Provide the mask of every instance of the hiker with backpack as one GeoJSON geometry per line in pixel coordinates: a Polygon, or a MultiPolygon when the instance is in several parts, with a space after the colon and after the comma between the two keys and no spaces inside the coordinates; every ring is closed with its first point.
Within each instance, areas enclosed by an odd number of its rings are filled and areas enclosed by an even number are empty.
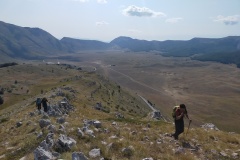
{"type": "Polygon", "coordinates": [[[41,111],[41,103],[42,99],[41,98],[37,98],[36,102],[36,106],[39,112],[41,111]]]}
{"type": "Polygon", "coordinates": [[[185,115],[188,119],[189,120],[189,124],[190,124],[192,120],[190,119],[189,119],[186,107],[184,104],[180,104],[179,106],[175,106],[173,110],[172,117],[173,115],[175,126],[175,133],[171,135],[173,136],[175,140],[178,140],[178,136],[182,133],[184,132],[184,117],[185,115]]]}
{"type": "Polygon", "coordinates": [[[41,102],[43,106],[44,110],[44,112],[47,112],[48,111],[48,107],[47,104],[48,100],[44,97],[41,102]]]}

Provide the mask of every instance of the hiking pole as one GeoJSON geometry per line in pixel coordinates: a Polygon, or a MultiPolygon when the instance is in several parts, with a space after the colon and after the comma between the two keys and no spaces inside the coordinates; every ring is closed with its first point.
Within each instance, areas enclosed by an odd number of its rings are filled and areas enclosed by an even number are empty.
{"type": "Polygon", "coordinates": [[[190,125],[192,121],[193,120],[189,120],[189,123],[188,128],[186,134],[186,136],[190,127],[190,125]]]}

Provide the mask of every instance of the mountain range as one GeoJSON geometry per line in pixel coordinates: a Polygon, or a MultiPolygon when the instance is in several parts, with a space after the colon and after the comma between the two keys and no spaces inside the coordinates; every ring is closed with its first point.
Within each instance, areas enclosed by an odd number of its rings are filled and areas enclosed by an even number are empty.
{"type": "Polygon", "coordinates": [[[207,61],[215,61],[223,63],[232,63],[240,67],[240,36],[232,36],[221,38],[194,38],[190,40],[177,40],[155,41],[140,40],[121,36],[113,40],[109,43],[107,43],[95,40],[83,40],[65,37],[59,40],[47,32],[39,28],[22,27],[0,21],[0,57],[3,61],[6,60],[18,58],[25,59],[41,59],[45,57],[54,56],[69,53],[78,53],[79,51],[92,50],[124,49],[126,51],[138,52],[142,51],[146,52],[153,51],[157,51],[163,56],[186,57],[190,57],[193,59],[207,61]]]}

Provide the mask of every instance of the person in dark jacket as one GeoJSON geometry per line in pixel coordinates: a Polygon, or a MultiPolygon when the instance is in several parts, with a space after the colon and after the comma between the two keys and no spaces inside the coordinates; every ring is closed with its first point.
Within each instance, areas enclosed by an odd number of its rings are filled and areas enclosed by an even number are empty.
{"type": "Polygon", "coordinates": [[[41,98],[37,98],[36,102],[36,106],[38,109],[40,113],[41,110],[41,103],[42,99],[41,98]]]}
{"type": "Polygon", "coordinates": [[[191,121],[193,120],[189,119],[186,107],[184,104],[180,104],[178,108],[175,112],[176,112],[175,115],[176,115],[174,120],[175,126],[175,133],[171,136],[173,136],[175,140],[178,140],[178,136],[182,133],[184,132],[184,116],[186,116],[190,122],[191,121]]]}
{"type": "Polygon", "coordinates": [[[44,112],[47,112],[48,111],[48,107],[47,104],[48,100],[44,97],[42,100],[42,104],[44,109],[44,112]]]}

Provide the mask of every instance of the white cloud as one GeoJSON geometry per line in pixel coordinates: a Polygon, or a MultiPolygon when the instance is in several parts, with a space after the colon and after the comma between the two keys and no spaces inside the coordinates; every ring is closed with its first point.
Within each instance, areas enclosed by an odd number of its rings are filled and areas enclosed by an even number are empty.
{"type": "Polygon", "coordinates": [[[240,15],[227,16],[225,17],[221,15],[220,15],[215,18],[214,19],[215,22],[222,22],[226,25],[234,25],[238,24],[238,23],[240,20],[240,15]]]}
{"type": "Polygon", "coordinates": [[[157,12],[145,7],[139,7],[132,5],[130,6],[129,6],[122,11],[122,13],[126,16],[130,16],[145,17],[161,17],[166,16],[165,14],[161,12],[157,12]]]}
{"type": "Polygon", "coordinates": [[[182,20],[184,19],[180,17],[176,17],[178,18],[170,18],[165,21],[168,23],[177,23],[182,20]]]}
{"type": "Polygon", "coordinates": [[[108,2],[106,1],[108,0],[97,0],[98,3],[103,3],[103,4],[108,2]]]}
{"type": "Polygon", "coordinates": [[[95,23],[97,27],[98,26],[102,26],[110,24],[109,23],[104,21],[100,21],[95,23]]]}

